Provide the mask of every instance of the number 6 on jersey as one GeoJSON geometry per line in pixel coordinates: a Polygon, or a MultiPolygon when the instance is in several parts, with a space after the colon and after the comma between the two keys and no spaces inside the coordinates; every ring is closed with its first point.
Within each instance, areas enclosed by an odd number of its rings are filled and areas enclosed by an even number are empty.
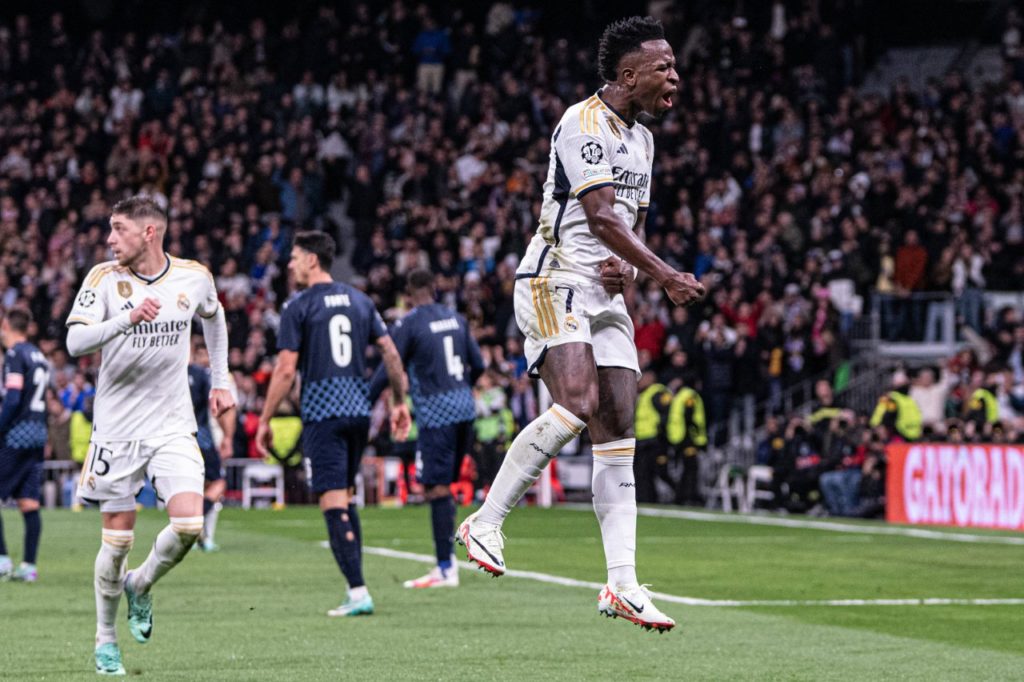
{"type": "Polygon", "coordinates": [[[330,337],[332,358],[338,367],[347,367],[352,359],[352,343],[350,335],[352,328],[351,321],[348,316],[339,313],[331,318],[328,325],[328,329],[330,337]]]}

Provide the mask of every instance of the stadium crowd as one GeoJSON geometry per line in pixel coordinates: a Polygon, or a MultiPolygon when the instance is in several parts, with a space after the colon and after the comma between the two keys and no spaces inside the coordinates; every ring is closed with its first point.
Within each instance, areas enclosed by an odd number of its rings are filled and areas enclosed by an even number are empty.
{"type": "MultiPolygon", "coordinates": [[[[536,415],[537,405],[512,313],[513,270],[536,224],[553,125],[565,108],[598,88],[592,37],[544,26],[542,11],[499,2],[477,15],[398,0],[383,7],[359,2],[342,11],[328,5],[278,24],[259,19],[238,23],[212,18],[144,32],[74,34],[60,12],[0,24],[0,305],[27,307],[37,321],[34,335],[54,366],[53,457],[66,457],[83,444],[70,425],[87,417],[97,359],[72,364],[64,349],[64,321],[82,276],[107,257],[104,239],[110,208],[118,199],[142,191],[166,205],[170,218],[167,251],[209,265],[226,309],[242,418],[235,454],[246,457],[271,371],[279,309],[290,290],[285,264],[293,231],[312,227],[346,235],[340,246],[362,285],[392,321],[404,310],[404,274],[420,266],[435,271],[441,297],[471,320],[489,369],[480,390],[481,431],[500,458],[501,443],[536,415]]],[[[680,67],[679,100],[663,121],[650,123],[657,147],[646,241],[666,262],[697,274],[713,292],[701,306],[672,310],[656,284],[642,279],[628,293],[641,361],[672,394],[686,386],[700,391],[714,442],[734,405],[779,399],[784,390],[831,371],[846,357],[854,320],[878,295],[892,338],[913,337],[921,323],[909,293],[930,290],[951,293],[963,324],[985,332],[981,289],[1012,289],[1024,271],[1024,59],[1008,53],[1005,80],[997,89],[972,89],[956,72],[916,93],[900,85],[888,96],[860,95],[853,88],[866,63],[861,37],[868,21],[851,2],[819,11],[817,3],[779,2],[736,16],[728,3],[710,3],[698,17],[670,7],[660,12],[680,67]]],[[[1012,386],[1020,385],[1020,319],[996,319],[996,344],[1012,340],[1012,386]]],[[[873,443],[859,416],[843,440],[856,449],[873,443]]],[[[783,419],[772,427],[793,446],[799,426],[783,419]]]]}
{"type": "Polygon", "coordinates": [[[912,371],[901,368],[892,375],[891,384],[870,413],[850,409],[827,381],[816,382],[814,406],[808,416],[770,417],[756,453],[756,464],[771,467],[774,508],[846,516],[877,516],[885,510],[885,445],[896,442],[1024,444],[1024,330],[1017,309],[1003,308],[998,317],[999,321],[979,343],[980,353],[968,346],[937,367],[926,365],[912,371]]]}

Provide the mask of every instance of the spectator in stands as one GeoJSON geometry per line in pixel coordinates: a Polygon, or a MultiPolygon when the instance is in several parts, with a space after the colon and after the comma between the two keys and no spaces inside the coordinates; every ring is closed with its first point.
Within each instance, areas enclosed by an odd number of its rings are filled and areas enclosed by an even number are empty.
{"type": "Polygon", "coordinates": [[[952,290],[956,298],[958,314],[962,322],[979,333],[982,329],[981,323],[983,310],[982,299],[982,290],[986,284],[983,269],[985,265],[985,258],[979,253],[975,252],[970,243],[963,243],[953,262],[951,277],[952,290]]]}
{"type": "Polygon", "coordinates": [[[445,60],[451,52],[451,48],[447,31],[439,28],[433,18],[428,15],[423,19],[423,28],[416,38],[412,46],[412,52],[419,60],[417,71],[417,87],[420,91],[436,96],[441,90],[444,82],[445,70],[445,60]]]}
{"type": "MultiPolygon", "coordinates": [[[[4,25],[16,37],[0,74],[0,300],[30,307],[39,321],[40,345],[61,346],[64,320],[82,276],[104,259],[102,218],[115,200],[143,189],[167,205],[172,221],[167,247],[174,255],[202,259],[216,276],[231,326],[232,363],[250,409],[258,409],[279,309],[289,290],[282,248],[290,229],[314,226],[351,235],[340,248],[383,310],[395,306],[403,286],[395,255],[406,252],[444,273],[443,300],[468,314],[488,359],[526,369],[510,331],[511,270],[500,264],[519,255],[532,230],[553,123],[579,83],[598,84],[584,41],[557,22],[531,21],[500,2],[484,15],[439,8],[428,16],[405,0],[377,7],[366,3],[309,13],[285,12],[279,24],[249,18],[251,9],[231,9],[237,22],[214,25],[224,10],[207,8],[208,25],[157,25],[142,5],[124,10],[132,35],[85,27],[72,33],[39,11],[4,25]]],[[[851,87],[864,62],[861,22],[832,26],[840,18],[780,2],[762,16],[739,3],[705,3],[688,9],[689,39],[680,41],[680,104],[652,128],[657,176],[645,226],[651,248],[679,268],[697,271],[723,295],[692,311],[673,310],[641,280],[632,295],[644,299],[643,316],[666,326],[649,344],[652,367],[667,387],[703,384],[711,422],[725,426],[762,382],[758,398],[781,410],[785,388],[798,403],[807,381],[844,359],[853,320],[840,324],[819,291],[848,276],[862,297],[880,296],[883,334],[910,339],[920,334],[921,318],[890,309],[886,293],[937,290],[956,294],[964,323],[982,332],[981,288],[1015,287],[1024,273],[1024,233],[1018,174],[1023,165],[1024,59],[1010,25],[1005,82],[977,91],[955,72],[915,93],[901,84],[886,96],[863,94],[851,87]],[[696,335],[697,324],[721,314],[726,333],[696,335]]],[[[1015,371],[1013,385],[1024,384],[1024,331],[998,329],[997,362],[1015,371]]],[[[525,424],[537,413],[536,395],[516,378],[505,387],[516,420],[525,424]]],[[[965,400],[970,368],[951,388],[951,400],[965,400]]]]}
{"type": "MultiPolygon", "coordinates": [[[[920,243],[917,231],[909,229],[904,237],[904,242],[897,251],[895,257],[893,278],[898,295],[906,297],[925,289],[928,264],[928,252],[920,243]]],[[[900,313],[891,321],[897,323],[897,331],[889,338],[900,340],[920,340],[923,327],[922,312],[922,303],[909,298],[899,307],[900,313]]]]}
{"type": "Polygon", "coordinates": [[[70,430],[71,412],[52,391],[48,391],[46,399],[47,409],[47,418],[48,440],[46,451],[46,458],[54,460],[72,460],[71,445],[71,434],[70,430]]]}
{"type": "Polygon", "coordinates": [[[908,394],[918,407],[921,413],[922,427],[925,434],[941,432],[946,413],[947,398],[952,377],[944,370],[938,383],[935,379],[935,371],[929,367],[919,369],[911,386],[908,394]]]}
{"type": "Polygon", "coordinates": [[[711,442],[715,445],[720,445],[724,442],[734,379],[735,352],[734,348],[737,338],[736,332],[726,325],[724,314],[718,313],[709,321],[705,321],[698,329],[697,339],[700,341],[705,370],[702,393],[707,410],[707,417],[711,442]]]}

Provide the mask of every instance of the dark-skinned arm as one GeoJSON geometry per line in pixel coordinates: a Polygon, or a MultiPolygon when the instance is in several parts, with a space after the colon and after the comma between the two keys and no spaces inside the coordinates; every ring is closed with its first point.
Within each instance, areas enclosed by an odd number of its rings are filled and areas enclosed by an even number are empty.
{"type": "Polygon", "coordinates": [[[615,196],[613,187],[605,186],[586,193],[579,199],[586,215],[591,233],[601,241],[616,255],[650,276],[664,288],[672,302],[681,305],[688,305],[703,298],[705,290],[692,274],[677,272],[654,254],[634,231],[622,219],[614,210],[615,196]]]}

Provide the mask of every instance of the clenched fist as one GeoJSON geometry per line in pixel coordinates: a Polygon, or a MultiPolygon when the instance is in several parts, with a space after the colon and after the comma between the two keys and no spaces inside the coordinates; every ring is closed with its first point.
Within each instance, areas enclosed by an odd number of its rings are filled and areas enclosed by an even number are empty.
{"type": "Polygon", "coordinates": [[[599,264],[599,271],[602,283],[606,291],[610,296],[614,296],[623,292],[626,286],[633,281],[634,275],[634,269],[629,263],[615,256],[610,256],[599,264]]]}
{"type": "Polygon", "coordinates": [[[688,306],[700,301],[706,296],[706,288],[690,273],[676,272],[661,284],[672,302],[677,305],[688,306]]]}

